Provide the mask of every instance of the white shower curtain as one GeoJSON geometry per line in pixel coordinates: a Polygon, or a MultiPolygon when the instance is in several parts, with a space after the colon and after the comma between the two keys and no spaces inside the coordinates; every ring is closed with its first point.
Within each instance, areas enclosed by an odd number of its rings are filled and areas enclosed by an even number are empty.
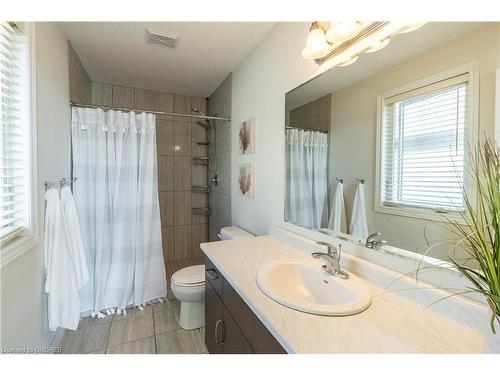
{"type": "Polygon", "coordinates": [[[72,107],[72,143],[73,175],[78,178],[74,188],[74,196],[79,217],[91,281],[82,293],[82,311],[101,312],[116,309],[121,310],[130,305],[139,306],[146,302],[166,295],[166,280],[162,248],[157,176],[156,145],[156,119],[152,114],[72,107]]]}
{"type": "Polygon", "coordinates": [[[326,225],[327,215],[327,168],[328,146],[328,134],[319,132],[297,129],[286,129],[286,190],[285,217],[286,221],[309,228],[318,229],[326,225]]]}

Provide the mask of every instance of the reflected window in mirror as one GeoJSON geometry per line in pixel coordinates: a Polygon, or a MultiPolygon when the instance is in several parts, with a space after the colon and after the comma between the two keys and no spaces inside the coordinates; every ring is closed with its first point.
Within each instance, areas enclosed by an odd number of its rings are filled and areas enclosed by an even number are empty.
{"type": "Polygon", "coordinates": [[[462,191],[466,183],[466,155],[469,138],[468,134],[475,132],[469,120],[471,108],[470,87],[471,75],[468,71],[457,75],[455,70],[451,70],[381,95],[379,102],[380,126],[378,161],[379,165],[378,183],[379,189],[379,210],[407,216],[437,218],[436,213],[456,213],[465,209],[462,191]]]}

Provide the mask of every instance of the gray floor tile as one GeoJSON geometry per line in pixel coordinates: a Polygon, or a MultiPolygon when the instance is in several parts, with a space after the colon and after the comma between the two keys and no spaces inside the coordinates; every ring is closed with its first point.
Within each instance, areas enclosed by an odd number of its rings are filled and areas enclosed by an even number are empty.
{"type": "Polygon", "coordinates": [[[158,312],[165,310],[172,309],[178,309],[180,306],[180,301],[174,298],[175,299],[166,299],[161,303],[156,303],[151,306],[153,306],[153,310],[155,313],[158,312]]]}
{"type": "Polygon", "coordinates": [[[158,312],[154,312],[154,317],[155,335],[163,334],[164,333],[174,331],[180,329],[179,323],[179,309],[171,309],[167,310],[163,310],[158,312]]]}
{"type": "Polygon", "coordinates": [[[134,341],[123,344],[116,346],[109,347],[106,351],[109,354],[156,354],[156,349],[155,340],[154,336],[134,341]]]}
{"type": "Polygon", "coordinates": [[[100,319],[96,317],[89,317],[81,318],[78,327],[79,330],[82,329],[93,327],[97,325],[103,324],[111,322],[112,318],[112,315],[106,315],[105,317],[100,319]]]}
{"type": "Polygon", "coordinates": [[[153,314],[147,314],[127,319],[118,320],[111,323],[111,327],[108,344],[108,347],[114,346],[144,338],[154,335],[153,314]]]}
{"type": "Polygon", "coordinates": [[[180,330],[175,331],[156,336],[157,352],[159,354],[200,354],[207,351],[203,338],[198,330],[194,330],[188,331],[180,329],[180,330]]]}
{"type": "Polygon", "coordinates": [[[101,324],[91,327],[74,331],[66,330],[61,345],[63,353],[87,353],[105,349],[110,329],[111,323],[104,323],[106,324],[101,324]]]}
{"type": "Polygon", "coordinates": [[[124,313],[118,314],[114,314],[113,317],[113,321],[117,321],[121,320],[126,319],[142,316],[149,314],[151,314],[153,310],[153,305],[147,304],[147,305],[143,307],[143,310],[133,307],[135,308],[130,308],[126,309],[126,315],[122,314],[124,313]]]}
{"type": "Polygon", "coordinates": [[[103,349],[101,350],[100,350],[92,352],[86,353],[89,354],[105,354],[105,350],[103,349]]]}

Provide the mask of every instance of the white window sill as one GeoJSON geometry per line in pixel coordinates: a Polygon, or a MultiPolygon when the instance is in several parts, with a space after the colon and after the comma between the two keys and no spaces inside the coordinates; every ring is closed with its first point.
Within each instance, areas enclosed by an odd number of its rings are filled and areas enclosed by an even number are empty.
{"type": "Polygon", "coordinates": [[[463,224],[464,222],[462,217],[459,212],[450,212],[443,214],[441,214],[431,209],[397,206],[387,206],[383,205],[375,208],[375,212],[394,215],[402,216],[412,218],[438,222],[448,222],[445,217],[450,220],[456,221],[463,224]]]}
{"type": "Polygon", "coordinates": [[[38,243],[31,234],[26,234],[14,239],[5,245],[2,245],[0,252],[0,269],[4,267],[16,259],[32,249],[37,246],[38,243]]]}

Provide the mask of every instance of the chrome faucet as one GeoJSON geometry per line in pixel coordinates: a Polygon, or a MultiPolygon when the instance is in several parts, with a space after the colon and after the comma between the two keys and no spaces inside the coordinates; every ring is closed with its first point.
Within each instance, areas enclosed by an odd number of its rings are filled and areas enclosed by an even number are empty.
{"type": "Polygon", "coordinates": [[[326,264],[322,266],[325,271],[335,276],[344,279],[349,279],[349,274],[341,269],[340,265],[341,249],[341,243],[338,249],[333,245],[325,242],[317,242],[318,245],[326,246],[329,251],[326,253],[320,252],[316,252],[311,254],[313,258],[318,259],[322,259],[326,261],[326,264]]]}
{"type": "Polygon", "coordinates": [[[376,232],[371,234],[367,237],[365,246],[368,248],[375,249],[373,250],[378,250],[388,242],[384,240],[381,240],[382,234],[378,232],[376,232]]]}

